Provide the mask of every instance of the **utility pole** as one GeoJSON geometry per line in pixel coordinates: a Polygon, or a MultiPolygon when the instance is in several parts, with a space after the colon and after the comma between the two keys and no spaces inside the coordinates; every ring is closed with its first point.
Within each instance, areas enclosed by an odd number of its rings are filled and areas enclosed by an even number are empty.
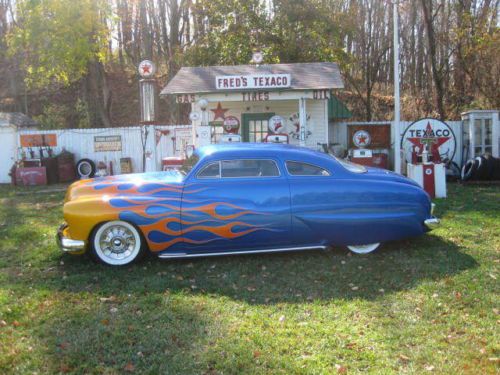
{"type": "Polygon", "coordinates": [[[394,171],[397,173],[401,173],[401,162],[400,139],[400,93],[399,60],[399,42],[398,19],[398,5],[397,0],[393,1],[393,34],[394,38],[393,42],[394,54],[394,120],[393,133],[394,155],[394,171]]]}

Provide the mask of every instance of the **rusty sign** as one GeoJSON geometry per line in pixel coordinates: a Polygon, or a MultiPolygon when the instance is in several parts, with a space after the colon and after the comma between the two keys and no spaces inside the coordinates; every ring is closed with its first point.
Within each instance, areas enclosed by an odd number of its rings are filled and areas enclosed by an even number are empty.
{"type": "Polygon", "coordinates": [[[118,151],[122,151],[122,140],[120,134],[115,136],[94,136],[94,151],[97,152],[118,151]]]}
{"type": "Polygon", "coordinates": [[[57,134],[21,134],[20,139],[21,147],[57,147],[57,134]]]}

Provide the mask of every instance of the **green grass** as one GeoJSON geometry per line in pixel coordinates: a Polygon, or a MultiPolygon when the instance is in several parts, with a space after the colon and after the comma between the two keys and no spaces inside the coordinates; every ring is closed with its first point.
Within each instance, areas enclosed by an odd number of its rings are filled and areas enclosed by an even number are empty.
{"type": "Polygon", "coordinates": [[[351,256],[342,248],[331,251],[171,261],[150,258],[140,264],[123,269],[114,269],[92,263],[87,258],[60,254],[54,242],[55,229],[62,220],[61,205],[64,193],[36,193],[36,189],[0,187],[0,373],[167,373],[174,374],[295,373],[313,374],[369,372],[374,373],[420,373],[478,374],[499,372],[499,309],[500,189],[496,187],[477,187],[450,185],[448,200],[438,200],[437,215],[444,219],[441,228],[419,238],[385,245],[379,252],[365,256],[351,256]]]}

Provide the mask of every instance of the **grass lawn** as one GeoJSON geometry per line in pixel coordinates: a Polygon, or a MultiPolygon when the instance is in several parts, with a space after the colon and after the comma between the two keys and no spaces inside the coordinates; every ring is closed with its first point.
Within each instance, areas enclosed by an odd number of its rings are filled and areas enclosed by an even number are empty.
{"type": "Polygon", "coordinates": [[[332,251],[167,261],[151,258],[125,269],[113,269],[93,263],[85,257],[64,255],[57,249],[54,239],[55,230],[62,219],[62,193],[36,193],[36,189],[0,187],[0,373],[121,373],[210,374],[259,373],[406,373],[491,374],[500,372],[499,333],[500,187],[450,185],[448,200],[438,200],[436,214],[444,220],[440,228],[420,238],[385,245],[379,252],[364,256],[350,256],[346,250],[339,248],[332,251]]]}

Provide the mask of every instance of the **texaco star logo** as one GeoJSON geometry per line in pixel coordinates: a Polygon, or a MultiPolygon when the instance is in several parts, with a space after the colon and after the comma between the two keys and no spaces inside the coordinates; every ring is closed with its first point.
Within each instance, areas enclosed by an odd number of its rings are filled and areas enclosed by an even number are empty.
{"type": "Polygon", "coordinates": [[[409,137],[408,140],[413,144],[423,149],[423,146],[426,145],[428,150],[432,150],[434,148],[439,148],[443,144],[451,138],[448,136],[437,137],[429,121],[423,133],[422,137],[409,137]]]}
{"type": "Polygon", "coordinates": [[[443,158],[453,159],[456,151],[456,139],[452,129],[449,125],[437,119],[426,118],[416,121],[407,127],[403,135],[401,142],[401,148],[404,149],[406,160],[410,163],[412,152],[416,152],[417,154],[421,154],[425,147],[430,154],[438,156],[434,162],[438,162],[443,158]]]}
{"type": "Polygon", "coordinates": [[[144,78],[148,78],[152,77],[155,73],[156,72],[156,68],[153,62],[149,60],[143,60],[139,65],[138,70],[140,75],[144,78]]]}
{"type": "Polygon", "coordinates": [[[361,148],[369,146],[371,142],[371,137],[369,133],[367,131],[363,130],[359,130],[354,133],[353,138],[353,142],[356,147],[361,148]]]}

